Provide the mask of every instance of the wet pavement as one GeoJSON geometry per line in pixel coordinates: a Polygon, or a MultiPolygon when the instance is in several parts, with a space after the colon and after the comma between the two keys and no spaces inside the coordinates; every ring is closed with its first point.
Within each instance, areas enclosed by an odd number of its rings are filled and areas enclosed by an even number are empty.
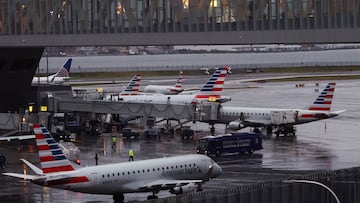
{"type": "MultiPolygon", "coordinates": [[[[337,83],[332,108],[336,110],[346,109],[347,111],[338,117],[297,126],[297,134],[296,138],[272,137],[263,139],[263,150],[258,151],[251,155],[246,154],[240,155],[230,155],[213,158],[225,171],[220,177],[205,184],[203,189],[220,188],[235,185],[290,178],[320,170],[329,170],[352,167],[360,165],[360,148],[358,135],[360,116],[359,100],[360,96],[360,81],[356,80],[336,81],[337,83]]],[[[182,141],[179,136],[165,136],[159,139],[122,140],[119,136],[115,150],[112,146],[110,134],[103,134],[98,137],[89,137],[81,136],[77,137],[77,144],[80,148],[82,166],[95,165],[95,153],[99,153],[99,164],[122,162],[128,161],[127,152],[131,148],[135,151],[135,159],[144,159],[195,153],[195,144],[191,141],[182,141]]],[[[242,106],[288,108],[303,108],[312,103],[319,93],[314,90],[318,88],[321,91],[328,81],[309,81],[304,83],[305,87],[299,88],[295,87],[296,82],[269,83],[249,83],[245,84],[255,88],[226,89],[223,95],[232,96],[232,101],[223,105],[230,106],[242,106]],[[314,86],[316,82],[320,83],[319,87],[314,86]]],[[[0,202],[112,202],[112,196],[85,194],[43,187],[39,186],[10,177],[0,176],[1,183],[0,190],[0,202]]],[[[2,153],[6,153],[9,162],[5,169],[1,169],[1,172],[20,172],[29,170],[20,163],[19,158],[24,157],[38,164],[38,156],[34,148],[34,142],[30,141],[23,142],[23,151],[19,152],[19,143],[13,141],[9,143],[1,141],[0,148],[2,153]]],[[[149,193],[136,193],[132,194],[125,194],[125,201],[129,202],[144,201],[149,193]]],[[[210,127],[206,124],[199,123],[195,125],[191,123],[193,129],[199,131],[203,130],[208,131],[210,127]]],[[[224,125],[215,125],[217,133],[224,133],[224,125]]],[[[167,190],[159,193],[159,198],[171,195],[167,190]]],[[[237,87],[238,82],[234,80],[226,86],[237,87]]],[[[241,131],[248,131],[248,128],[241,131]]]]}

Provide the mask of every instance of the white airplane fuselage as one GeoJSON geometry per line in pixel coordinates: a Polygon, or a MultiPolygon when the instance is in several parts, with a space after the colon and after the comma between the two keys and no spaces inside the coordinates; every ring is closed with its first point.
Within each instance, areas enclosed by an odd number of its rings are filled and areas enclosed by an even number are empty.
{"type": "Polygon", "coordinates": [[[121,102],[130,103],[148,103],[165,104],[169,103],[170,104],[186,104],[199,103],[198,99],[196,99],[195,94],[193,95],[167,95],[156,94],[152,95],[146,95],[126,96],[120,96],[120,100],[121,102]]]}
{"type": "MultiPolygon", "coordinates": [[[[176,183],[176,180],[189,180],[190,183],[193,180],[202,180],[206,181],[220,175],[222,170],[219,166],[208,157],[203,155],[185,155],[183,156],[171,157],[121,163],[84,167],[73,171],[53,173],[44,179],[34,180],[32,181],[36,184],[79,192],[95,194],[107,194],[111,195],[121,193],[144,192],[150,191],[152,185],[156,185],[157,180],[161,186],[161,180],[167,181],[172,180],[176,183]],[[50,180],[53,178],[61,177],[62,181],[50,180]],[[209,166],[212,166],[212,168],[209,173],[209,166]],[[68,185],[64,179],[69,181],[68,185]]],[[[168,189],[174,188],[174,185],[169,185],[168,189]]],[[[162,185],[162,189],[166,189],[166,186],[162,185]]]]}
{"type": "Polygon", "coordinates": [[[69,77],[56,77],[55,74],[54,75],[42,77],[34,77],[32,81],[32,84],[61,84],[69,80],[71,78],[69,77]]]}
{"type": "Polygon", "coordinates": [[[288,124],[296,125],[306,123],[336,116],[339,114],[329,112],[319,111],[300,109],[291,109],[269,108],[263,108],[241,107],[222,107],[219,112],[221,117],[219,120],[221,120],[221,123],[228,123],[237,120],[241,119],[242,114],[243,115],[243,119],[249,121],[257,121],[265,125],[262,126],[271,125],[271,114],[274,112],[292,112],[294,122],[288,124]]]}
{"type": "Polygon", "coordinates": [[[146,93],[160,94],[169,95],[175,95],[180,93],[185,89],[181,88],[177,88],[173,86],[169,86],[153,85],[148,85],[144,88],[143,92],[146,93]]]}

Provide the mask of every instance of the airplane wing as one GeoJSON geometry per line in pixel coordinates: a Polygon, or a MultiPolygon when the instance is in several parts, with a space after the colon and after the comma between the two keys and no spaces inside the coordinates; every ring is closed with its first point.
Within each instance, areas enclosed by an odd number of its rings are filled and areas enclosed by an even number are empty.
{"type": "Polygon", "coordinates": [[[203,180],[158,180],[146,184],[139,188],[141,190],[147,191],[157,189],[169,189],[171,188],[183,186],[188,184],[193,183],[199,184],[203,182],[203,180]]]}
{"type": "Polygon", "coordinates": [[[271,120],[264,119],[260,119],[258,120],[249,120],[239,121],[242,123],[246,126],[257,127],[265,126],[273,124],[271,122],[271,120]]]}
{"type": "Polygon", "coordinates": [[[35,137],[35,135],[22,135],[18,136],[14,136],[4,137],[0,137],[0,141],[9,141],[15,139],[23,140],[30,139],[34,139],[35,137]]]}

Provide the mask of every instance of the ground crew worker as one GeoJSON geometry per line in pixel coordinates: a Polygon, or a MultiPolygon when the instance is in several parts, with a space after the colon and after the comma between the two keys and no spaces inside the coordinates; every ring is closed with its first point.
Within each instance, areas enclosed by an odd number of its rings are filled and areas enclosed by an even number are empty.
{"type": "Polygon", "coordinates": [[[95,156],[95,160],[97,166],[98,164],[98,154],[96,152],[95,156]]]}
{"type": "Polygon", "coordinates": [[[112,139],[112,146],[114,150],[116,148],[116,144],[117,140],[116,136],[113,136],[112,139]]]}
{"type": "Polygon", "coordinates": [[[0,154],[0,167],[5,168],[6,162],[6,158],[5,154],[0,154]]]}
{"type": "Polygon", "coordinates": [[[134,158],[134,153],[132,149],[130,149],[129,152],[129,162],[132,161],[134,161],[134,159],[133,156],[134,158]]]}

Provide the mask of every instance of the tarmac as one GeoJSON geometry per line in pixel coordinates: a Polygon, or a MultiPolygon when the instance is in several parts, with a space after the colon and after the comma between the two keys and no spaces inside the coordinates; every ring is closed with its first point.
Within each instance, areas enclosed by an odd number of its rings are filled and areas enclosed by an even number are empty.
{"type": "MultiPolygon", "coordinates": [[[[252,154],[237,154],[225,155],[213,158],[223,169],[223,173],[220,177],[207,182],[204,186],[205,190],[245,184],[262,182],[272,180],[286,179],[306,174],[322,171],[360,166],[360,146],[358,142],[358,126],[360,118],[360,107],[358,103],[360,96],[360,80],[342,80],[337,82],[332,108],[336,110],[346,109],[346,112],[337,117],[329,119],[296,126],[298,136],[289,138],[272,136],[263,138],[263,149],[252,154]]],[[[196,153],[195,141],[184,141],[177,135],[151,139],[142,137],[138,140],[123,140],[118,133],[116,149],[112,148],[111,135],[104,133],[99,136],[78,136],[76,144],[81,149],[81,167],[95,164],[95,153],[99,154],[99,164],[103,164],[128,161],[127,153],[131,147],[134,151],[136,160],[196,153]]],[[[246,83],[232,79],[224,91],[224,95],[233,97],[231,101],[223,105],[230,106],[240,106],[287,108],[303,108],[312,103],[321,91],[329,81],[318,81],[298,82],[304,84],[304,87],[296,88],[297,82],[255,83],[246,83]],[[319,82],[319,86],[314,85],[319,82]]],[[[113,202],[112,196],[87,194],[80,193],[38,186],[26,181],[0,175],[0,202],[22,202],[26,203],[39,202],[113,202]]],[[[38,156],[35,147],[34,141],[12,141],[0,143],[0,152],[7,154],[8,164],[0,172],[21,172],[32,173],[18,159],[25,158],[39,166],[38,156]]],[[[125,194],[125,202],[131,202],[143,201],[150,193],[125,194]]],[[[201,123],[190,124],[199,136],[209,131],[209,125],[201,123]]],[[[215,125],[217,134],[225,133],[225,125],[215,125]]],[[[167,191],[160,191],[159,198],[166,197],[172,195],[167,191]]],[[[241,131],[249,131],[248,128],[241,131]]]]}

